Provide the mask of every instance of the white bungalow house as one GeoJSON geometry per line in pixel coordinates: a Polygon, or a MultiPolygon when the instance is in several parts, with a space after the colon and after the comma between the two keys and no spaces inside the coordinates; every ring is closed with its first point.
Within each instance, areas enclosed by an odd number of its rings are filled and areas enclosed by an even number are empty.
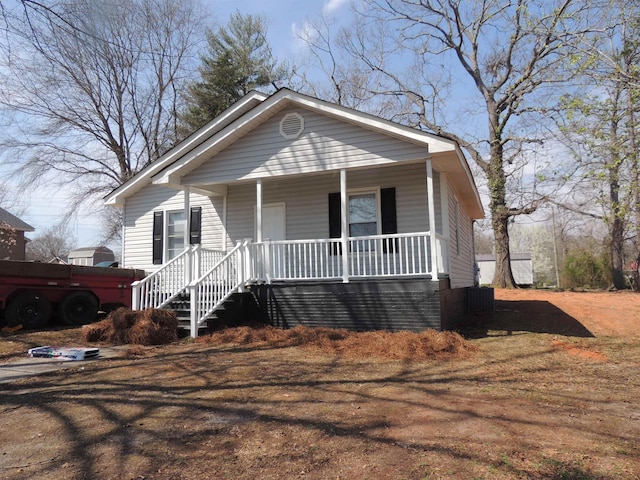
{"type": "Polygon", "coordinates": [[[192,336],[223,308],[241,314],[261,315],[273,324],[287,327],[299,324],[357,329],[417,330],[446,328],[464,311],[465,289],[474,285],[473,220],[483,217],[483,209],[468,165],[456,142],[282,88],[270,96],[253,91],[106,197],[106,204],[124,209],[122,266],[145,269],[150,275],[134,285],[134,308],[160,307],[188,309],[192,336]]]}

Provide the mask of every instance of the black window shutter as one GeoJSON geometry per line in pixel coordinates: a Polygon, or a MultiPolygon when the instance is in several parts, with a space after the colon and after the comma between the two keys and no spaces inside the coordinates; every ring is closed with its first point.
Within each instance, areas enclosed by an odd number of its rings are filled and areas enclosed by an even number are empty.
{"type": "Polygon", "coordinates": [[[153,212],[153,224],[152,247],[152,252],[153,264],[162,264],[163,258],[163,211],[153,212]]]}
{"type": "Polygon", "coordinates": [[[190,244],[192,245],[201,244],[201,217],[202,207],[191,207],[190,212],[189,226],[190,240],[190,244]]]}
{"type": "MultiPolygon", "coordinates": [[[[330,193],[328,196],[329,222],[329,238],[341,238],[341,196],[340,191],[336,193],[330,193]]],[[[333,254],[337,254],[341,253],[341,246],[339,246],[340,250],[336,249],[335,245],[331,252],[333,254]]]]}
{"type": "MultiPolygon", "coordinates": [[[[381,230],[382,234],[393,234],[398,233],[397,226],[396,199],[395,188],[385,188],[380,190],[381,198],[381,213],[382,217],[381,226],[381,230]]],[[[397,250],[398,246],[398,239],[394,239],[393,246],[394,250],[397,250]]],[[[388,249],[387,241],[384,245],[384,252],[387,253],[388,249]]]]}

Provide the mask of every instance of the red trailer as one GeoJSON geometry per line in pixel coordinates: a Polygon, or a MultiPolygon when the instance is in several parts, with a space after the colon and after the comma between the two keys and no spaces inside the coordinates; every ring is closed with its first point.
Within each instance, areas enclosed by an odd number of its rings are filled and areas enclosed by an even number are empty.
{"type": "Polygon", "coordinates": [[[131,283],[145,277],[144,271],[140,270],[11,261],[0,261],[0,311],[9,327],[38,328],[45,326],[55,316],[64,324],[79,325],[94,321],[99,311],[110,311],[121,306],[131,307],[131,283]]]}

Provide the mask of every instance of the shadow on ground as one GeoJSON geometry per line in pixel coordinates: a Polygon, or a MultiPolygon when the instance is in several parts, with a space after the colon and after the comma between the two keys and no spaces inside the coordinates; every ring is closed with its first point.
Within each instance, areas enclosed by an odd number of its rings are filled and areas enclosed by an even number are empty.
{"type": "Polygon", "coordinates": [[[520,332],[545,333],[578,337],[595,337],[595,335],[576,319],[549,302],[528,300],[513,301],[495,300],[495,311],[489,312],[467,314],[459,329],[466,338],[481,338],[489,336],[510,335],[520,332]]]}

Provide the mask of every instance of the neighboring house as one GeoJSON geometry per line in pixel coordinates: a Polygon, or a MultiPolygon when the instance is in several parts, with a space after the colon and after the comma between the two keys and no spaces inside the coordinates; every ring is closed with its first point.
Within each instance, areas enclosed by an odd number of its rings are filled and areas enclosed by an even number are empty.
{"type": "Polygon", "coordinates": [[[94,266],[100,263],[106,262],[111,263],[115,263],[115,256],[112,250],[103,246],[99,246],[97,247],[84,247],[75,249],[69,252],[68,257],[68,264],[75,265],[94,266]]]}
{"type": "Polygon", "coordinates": [[[0,207],[0,224],[4,222],[14,230],[11,235],[12,239],[10,240],[6,233],[2,233],[3,238],[0,242],[0,260],[13,260],[24,261],[26,244],[28,240],[25,236],[25,232],[33,232],[34,228],[6,210],[0,207]]]}
{"type": "MultiPolygon", "coordinates": [[[[520,286],[532,286],[534,282],[533,275],[533,267],[531,254],[525,253],[511,253],[511,267],[515,282],[520,286]]],[[[493,281],[495,270],[495,254],[477,254],[476,259],[479,275],[479,285],[490,285],[493,281]]]]}
{"type": "Polygon", "coordinates": [[[357,329],[419,330],[445,328],[464,311],[465,288],[474,285],[472,220],[484,217],[481,202],[465,157],[455,142],[282,88],[270,96],[253,91],[106,197],[104,202],[124,209],[122,266],[145,269],[152,274],[133,288],[135,308],[182,306],[190,311],[192,336],[219,307],[228,308],[229,299],[239,299],[241,305],[256,304],[273,324],[287,327],[299,324],[357,329]]]}

